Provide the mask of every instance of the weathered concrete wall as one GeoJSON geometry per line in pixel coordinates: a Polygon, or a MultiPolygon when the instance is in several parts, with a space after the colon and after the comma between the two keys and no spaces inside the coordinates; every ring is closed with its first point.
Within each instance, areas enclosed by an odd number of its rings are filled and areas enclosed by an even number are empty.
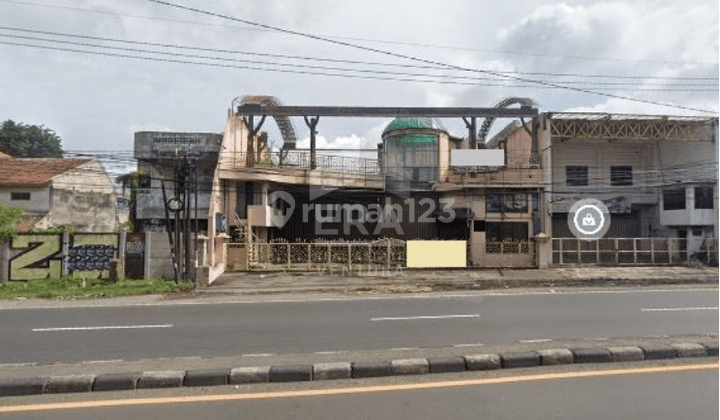
{"type": "Polygon", "coordinates": [[[552,213],[566,213],[574,202],[586,198],[594,198],[605,202],[611,212],[628,212],[632,204],[658,204],[658,191],[643,191],[642,186],[657,185],[659,174],[659,168],[655,166],[656,148],[654,144],[643,142],[594,140],[569,140],[566,142],[554,141],[552,147],[552,177],[553,193],[551,199],[552,213]],[[588,186],[566,186],[566,166],[588,166],[588,186]],[[611,185],[611,166],[632,166],[633,184],[628,186],[611,185]]]}
{"type": "MultiPolygon", "coordinates": [[[[137,193],[137,219],[165,219],[165,211],[163,206],[162,187],[161,179],[165,179],[165,186],[168,200],[173,196],[175,186],[173,181],[166,181],[175,179],[174,167],[176,156],[176,151],[185,151],[191,159],[198,159],[198,181],[199,185],[198,204],[198,217],[202,219],[206,218],[208,213],[208,206],[223,136],[220,134],[208,133],[136,132],[135,137],[135,157],[140,161],[138,165],[139,169],[150,172],[151,183],[149,191],[137,193]]],[[[196,198],[192,196],[193,203],[196,198]]]]}
{"type": "Polygon", "coordinates": [[[76,168],[54,177],[50,184],[50,210],[48,217],[50,226],[70,224],[77,232],[112,232],[118,229],[117,212],[117,197],[115,193],[114,184],[100,163],[96,161],[91,161],[76,168]]]}
{"type": "Polygon", "coordinates": [[[49,215],[50,226],[71,225],[75,231],[88,232],[109,232],[117,230],[118,226],[117,216],[116,197],[114,193],[101,193],[90,191],[58,189],[52,188],[52,205],[49,215]]]}

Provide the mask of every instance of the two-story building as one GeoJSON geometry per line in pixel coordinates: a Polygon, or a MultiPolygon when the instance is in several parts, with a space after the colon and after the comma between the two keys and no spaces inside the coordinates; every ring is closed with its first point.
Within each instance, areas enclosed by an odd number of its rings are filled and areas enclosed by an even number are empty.
{"type": "Polygon", "coordinates": [[[717,252],[715,244],[718,232],[718,138],[717,118],[573,113],[543,114],[544,136],[549,139],[551,158],[549,208],[552,213],[552,231],[555,263],[671,263],[681,261],[698,253],[717,252]],[[611,213],[611,224],[604,241],[577,243],[561,238],[572,238],[567,215],[571,204],[587,197],[602,201],[611,213]]]}

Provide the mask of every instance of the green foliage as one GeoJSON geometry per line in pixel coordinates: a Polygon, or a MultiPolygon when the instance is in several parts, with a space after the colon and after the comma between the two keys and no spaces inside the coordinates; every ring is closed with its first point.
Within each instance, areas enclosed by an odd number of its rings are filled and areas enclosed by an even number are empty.
{"type": "Polygon", "coordinates": [[[28,233],[45,234],[59,234],[66,233],[73,234],[76,232],[71,225],[67,224],[63,225],[58,225],[43,229],[39,228],[31,228],[28,233]]]}
{"type": "Polygon", "coordinates": [[[134,171],[129,173],[121,175],[115,178],[115,182],[122,185],[123,194],[128,188],[131,192],[142,192],[150,186],[150,176],[148,172],[142,171],[134,171]]]}
{"type": "Polygon", "coordinates": [[[115,182],[122,184],[123,195],[128,188],[131,192],[129,221],[121,227],[123,227],[130,231],[134,231],[136,216],[136,212],[137,194],[149,192],[150,184],[150,173],[143,171],[135,171],[116,177],[115,182]]]}
{"type": "Polygon", "coordinates": [[[62,157],[61,139],[54,131],[44,126],[28,125],[17,123],[11,120],[6,120],[0,127],[0,151],[4,152],[14,157],[22,158],[31,157],[62,157]]]}
{"type": "Polygon", "coordinates": [[[190,292],[194,286],[190,283],[183,283],[177,284],[173,281],[160,278],[156,278],[140,280],[133,280],[124,278],[115,283],[109,283],[105,280],[95,278],[79,276],[68,276],[60,278],[53,278],[22,281],[11,281],[0,285],[0,299],[25,298],[85,297],[97,297],[152,294],[163,294],[177,292],[190,292]]]}
{"type": "Polygon", "coordinates": [[[17,236],[17,232],[13,225],[17,221],[21,220],[24,212],[23,209],[12,209],[4,205],[0,204],[0,243],[7,241],[17,236]]]}

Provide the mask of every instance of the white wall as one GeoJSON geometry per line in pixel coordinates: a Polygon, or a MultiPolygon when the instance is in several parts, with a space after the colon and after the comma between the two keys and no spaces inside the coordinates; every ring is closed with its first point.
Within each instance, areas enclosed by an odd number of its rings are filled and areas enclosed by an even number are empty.
{"type": "Polygon", "coordinates": [[[40,216],[46,214],[50,208],[50,197],[49,186],[43,187],[0,187],[0,203],[11,208],[21,208],[25,210],[25,215],[32,216],[40,216]],[[11,200],[11,192],[23,192],[30,193],[30,200],[11,200]]]}

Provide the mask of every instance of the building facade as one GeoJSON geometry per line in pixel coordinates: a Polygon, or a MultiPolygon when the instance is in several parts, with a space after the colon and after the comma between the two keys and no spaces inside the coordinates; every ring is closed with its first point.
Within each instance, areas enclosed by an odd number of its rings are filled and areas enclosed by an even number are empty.
{"type": "Polygon", "coordinates": [[[20,230],[25,231],[34,228],[44,229],[67,224],[77,232],[115,232],[118,227],[116,200],[114,184],[99,162],[91,159],[35,158],[4,158],[0,163],[0,203],[11,208],[20,208],[24,210],[25,219],[20,225],[20,230]]]}

